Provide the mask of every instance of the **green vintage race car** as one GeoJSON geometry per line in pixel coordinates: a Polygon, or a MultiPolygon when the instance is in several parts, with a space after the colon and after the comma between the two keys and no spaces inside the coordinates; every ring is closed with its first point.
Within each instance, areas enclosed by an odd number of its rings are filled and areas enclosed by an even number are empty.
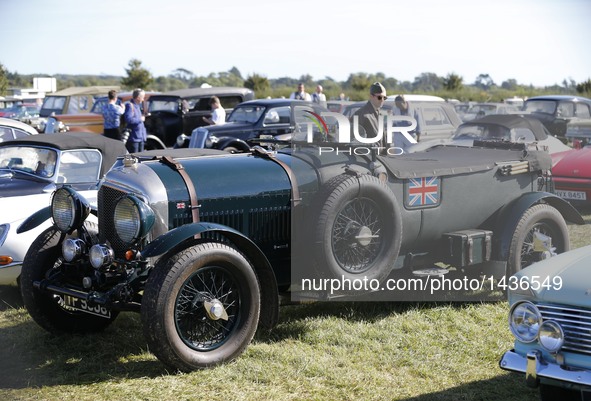
{"type": "MultiPolygon", "coordinates": [[[[21,286],[25,306],[35,321],[50,332],[95,332],[111,324],[120,311],[139,311],[149,349],[166,365],[184,371],[216,365],[240,356],[259,328],[272,328],[277,322],[281,291],[303,292],[302,279],[361,280],[379,284],[393,275],[429,268],[440,261],[465,274],[478,275],[487,268],[511,275],[525,266],[570,249],[566,220],[583,224],[581,216],[566,202],[551,193],[550,159],[547,154],[508,144],[476,144],[471,149],[445,145],[403,156],[380,154],[370,147],[296,143],[277,152],[255,147],[250,153],[234,154],[208,149],[184,149],[152,151],[121,157],[100,183],[97,210],[92,210],[79,194],[65,186],[54,193],[51,206],[34,214],[19,228],[23,231],[51,217],[55,224],[36,239],[24,261],[21,286]],[[90,212],[98,215],[98,227],[85,221],[90,212]]],[[[357,295],[371,297],[375,288],[357,295]]],[[[316,298],[321,299],[328,294],[319,290],[316,298]]]]}

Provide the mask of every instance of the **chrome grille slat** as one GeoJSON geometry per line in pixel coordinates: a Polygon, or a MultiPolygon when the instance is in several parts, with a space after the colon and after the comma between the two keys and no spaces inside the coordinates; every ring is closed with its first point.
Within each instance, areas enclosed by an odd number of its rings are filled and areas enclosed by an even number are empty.
{"type": "Polygon", "coordinates": [[[537,306],[541,313],[543,320],[553,320],[560,324],[563,329],[565,336],[565,341],[563,349],[573,352],[585,354],[591,354],[591,310],[582,309],[578,309],[570,307],[555,305],[538,304],[537,306]]]}
{"type": "Polygon", "coordinates": [[[99,234],[99,240],[103,243],[108,241],[113,249],[116,257],[123,257],[126,250],[125,244],[116,236],[113,217],[113,213],[115,205],[118,199],[127,194],[126,192],[104,185],[102,185],[98,193],[98,200],[97,198],[98,208],[99,234]]]}

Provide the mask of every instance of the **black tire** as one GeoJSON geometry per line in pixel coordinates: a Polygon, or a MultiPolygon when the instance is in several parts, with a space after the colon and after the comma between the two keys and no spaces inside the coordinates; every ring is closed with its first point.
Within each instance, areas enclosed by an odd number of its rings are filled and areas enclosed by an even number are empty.
{"type": "Polygon", "coordinates": [[[233,359],[239,356],[251,341],[257,329],[260,312],[260,289],[256,274],[248,260],[234,248],[220,243],[207,242],[192,246],[176,254],[164,256],[156,265],[146,284],[143,297],[141,314],[144,333],[151,351],[166,365],[182,371],[188,371],[213,366],[233,359]],[[211,316],[206,309],[205,300],[222,306],[227,315],[227,319],[211,316]]]}
{"type": "Polygon", "coordinates": [[[234,154],[235,153],[241,153],[241,151],[237,148],[232,146],[228,146],[223,149],[225,152],[234,154]]]}
{"type": "Polygon", "coordinates": [[[540,397],[541,401],[557,401],[578,400],[582,400],[582,397],[580,391],[542,384],[540,384],[540,397]]]}
{"type": "Polygon", "coordinates": [[[349,279],[364,278],[381,281],[389,275],[400,250],[402,235],[401,213],[395,196],[385,183],[370,175],[351,176],[347,175],[340,175],[328,181],[318,194],[318,202],[313,209],[321,211],[309,221],[310,227],[316,227],[313,239],[315,266],[319,276],[327,278],[349,279]]]}
{"type": "MultiPolygon", "coordinates": [[[[48,271],[54,267],[57,263],[61,263],[61,233],[54,227],[50,227],[37,237],[28,250],[23,262],[20,287],[24,305],[34,321],[46,330],[52,333],[91,333],[101,331],[111,324],[118,315],[118,311],[111,311],[111,318],[106,318],[97,316],[82,312],[68,310],[61,306],[63,300],[56,295],[50,294],[34,288],[33,281],[44,279],[48,271]]],[[[97,229],[96,224],[86,221],[85,226],[91,235],[96,235],[97,229]]]]}
{"type": "Polygon", "coordinates": [[[533,263],[542,260],[543,255],[539,252],[533,251],[533,234],[537,231],[552,238],[552,246],[556,248],[556,253],[562,253],[570,250],[568,229],[564,219],[558,210],[547,204],[538,204],[528,208],[519,221],[513,234],[510,246],[507,267],[508,276],[512,275],[533,263]]]}

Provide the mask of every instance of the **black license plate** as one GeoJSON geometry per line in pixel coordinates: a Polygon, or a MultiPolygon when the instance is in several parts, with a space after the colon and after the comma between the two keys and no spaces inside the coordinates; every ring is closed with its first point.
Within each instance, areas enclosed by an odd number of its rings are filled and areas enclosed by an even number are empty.
{"type": "Polygon", "coordinates": [[[101,305],[95,304],[91,304],[85,300],[70,296],[66,295],[63,298],[63,302],[66,309],[78,311],[102,317],[107,318],[111,318],[111,311],[105,307],[101,305]]]}

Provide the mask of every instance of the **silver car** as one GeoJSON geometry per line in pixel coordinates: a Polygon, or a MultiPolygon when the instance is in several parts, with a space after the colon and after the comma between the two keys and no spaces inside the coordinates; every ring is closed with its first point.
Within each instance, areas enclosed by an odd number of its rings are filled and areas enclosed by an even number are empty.
{"type": "Polygon", "coordinates": [[[586,246],[531,265],[507,279],[508,299],[511,307],[509,315],[509,327],[515,338],[514,348],[504,354],[500,362],[501,369],[524,374],[526,384],[531,387],[540,387],[541,400],[561,400],[588,399],[591,395],[591,284],[589,280],[589,269],[591,258],[591,246],[586,246]]]}

